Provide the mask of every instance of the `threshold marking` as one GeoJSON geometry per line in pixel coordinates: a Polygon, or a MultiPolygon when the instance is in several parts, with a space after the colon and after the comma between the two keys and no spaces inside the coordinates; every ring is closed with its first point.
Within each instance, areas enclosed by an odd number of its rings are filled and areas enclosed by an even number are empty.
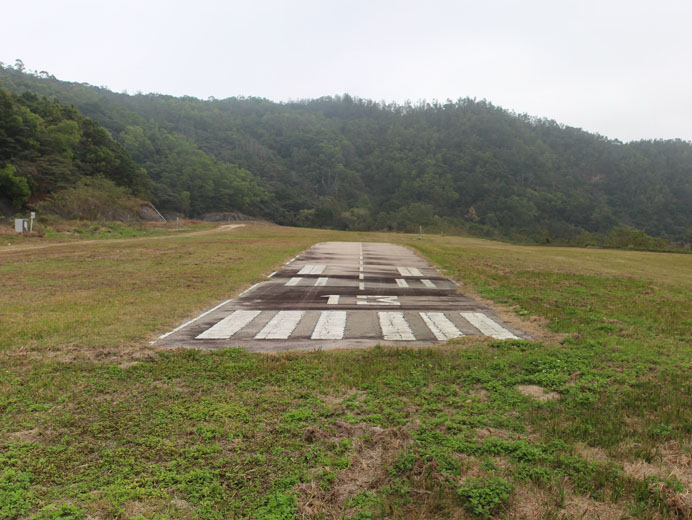
{"type": "Polygon", "coordinates": [[[454,338],[460,337],[465,335],[441,312],[419,312],[420,315],[430,330],[436,338],[441,341],[445,341],[454,338]]]}
{"type": "Polygon", "coordinates": [[[431,280],[427,279],[422,279],[421,281],[426,287],[431,288],[436,288],[436,286],[431,280]]]}
{"type": "Polygon", "coordinates": [[[312,274],[319,275],[325,270],[326,266],[325,264],[308,264],[299,270],[297,274],[301,275],[312,274]]]}
{"type": "Polygon", "coordinates": [[[329,339],[343,339],[346,323],[347,311],[322,311],[312,334],[311,339],[320,339],[324,340],[329,339]]]}
{"type": "Polygon", "coordinates": [[[228,339],[241,329],[251,322],[262,311],[249,310],[237,310],[197,336],[196,339],[228,339]]]}
{"type": "Polygon", "coordinates": [[[322,297],[326,297],[328,298],[327,305],[335,305],[339,303],[340,295],[325,295],[322,297]]]}
{"type": "Polygon", "coordinates": [[[518,337],[500,325],[483,313],[477,312],[461,312],[462,317],[465,319],[481,332],[483,335],[490,336],[496,339],[519,339],[518,337]]]}
{"type": "Polygon", "coordinates": [[[279,311],[255,337],[255,339],[288,339],[304,315],[305,311],[279,311]]]}
{"type": "Polygon", "coordinates": [[[396,284],[397,282],[398,287],[404,288],[408,288],[409,286],[409,285],[406,280],[402,279],[396,279],[396,284]]]}
{"type": "Polygon", "coordinates": [[[287,286],[294,286],[298,284],[302,278],[298,277],[294,277],[292,278],[283,285],[287,286]]]}
{"type": "Polygon", "coordinates": [[[359,290],[364,290],[365,288],[365,284],[362,282],[360,282],[359,285],[359,290]]]}
{"type": "Polygon", "coordinates": [[[328,277],[319,277],[315,282],[314,286],[318,287],[319,286],[326,286],[328,279],[328,277]]]}
{"type": "Polygon", "coordinates": [[[413,341],[415,338],[402,312],[379,312],[378,317],[383,336],[383,339],[394,341],[413,341]]]}

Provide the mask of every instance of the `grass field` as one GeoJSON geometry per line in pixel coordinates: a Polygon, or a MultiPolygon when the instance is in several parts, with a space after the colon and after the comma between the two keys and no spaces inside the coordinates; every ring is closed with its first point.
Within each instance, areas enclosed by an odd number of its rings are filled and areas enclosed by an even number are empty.
{"type": "Polygon", "coordinates": [[[0,245],[0,518],[72,519],[125,518],[155,519],[452,518],[692,518],[692,255],[570,248],[524,247],[468,238],[350,233],[248,225],[240,228],[142,231],[134,238],[71,240],[51,236],[0,245]],[[501,341],[467,338],[425,349],[390,348],[255,355],[234,348],[216,352],[152,350],[150,339],[244,289],[311,244],[326,240],[389,241],[412,247],[462,284],[462,290],[493,302],[504,316],[539,338],[535,341],[501,341]]]}

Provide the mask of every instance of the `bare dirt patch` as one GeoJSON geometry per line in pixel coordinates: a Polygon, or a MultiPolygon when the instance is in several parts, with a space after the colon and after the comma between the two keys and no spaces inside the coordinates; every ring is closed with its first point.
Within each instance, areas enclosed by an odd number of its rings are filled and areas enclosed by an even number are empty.
{"type": "Polygon", "coordinates": [[[481,402],[487,402],[488,400],[488,391],[482,388],[474,388],[469,391],[469,396],[474,397],[481,402]]]}
{"type": "Polygon", "coordinates": [[[337,395],[322,394],[318,394],[317,397],[321,399],[326,405],[330,407],[334,407],[342,404],[348,399],[354,399],[355,403],[361,401],[367,394],[363,391],[355,389],[351,389],[349,390],[337,395]]]}
{"type": "Polygon", "coordinates": [[[536,385],[518,385],[514,388],[524,395],[531,397],[541,402],[556,400],[560,398],[560,394],[556,392],[550,391],[540,386],[536,385]]]}
{"type": "Polygon", "coordinates": [[[33,428],[33,429],[9,433],[8,436],[10,440],[28,443],[37,443],[40,433],[38,428],[33,428]]]}

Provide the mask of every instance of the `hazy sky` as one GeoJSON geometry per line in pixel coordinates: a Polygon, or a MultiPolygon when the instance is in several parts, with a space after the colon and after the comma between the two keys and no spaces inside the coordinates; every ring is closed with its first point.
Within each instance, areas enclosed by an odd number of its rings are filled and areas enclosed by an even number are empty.
{"type": "Polygon", "coordinates": [[[199,0],[37,1],[5,2],[0,40],[0,62],[11,63],[20,57],[28,69],[45,70],[61,79],[106,86],[116,91],[151,92],[200,97],[258,96],[276,100],[299,99],[346,93],[379,101],[440,100],[475,97],[515,111],[548,118],[625,141],[646,138],[692,138],[692,1],[660,0],[447,1],[323,1],[305,0],[241,1],[199,0]]]}

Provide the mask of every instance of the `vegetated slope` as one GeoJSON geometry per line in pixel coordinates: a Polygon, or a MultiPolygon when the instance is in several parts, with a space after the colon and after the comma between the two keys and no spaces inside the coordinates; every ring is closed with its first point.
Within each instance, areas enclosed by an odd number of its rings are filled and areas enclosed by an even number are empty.
{"type": "Polygon", "coordinates": [[[74,186],[84,178],[102,176],[138,195],[147,196],[150,182],[143,169],[137,165],[108,132],[94,121],[81,115],[75,107],[66,106],[29,92],[17,96],[0,87],[0,189],[0,198],[18,208],[31,198],[37,200],[57,191],[74,186]]]}
{"type": "Polygon", "coordinates": [[[201,100],[152,94],[131,96],[84,84],[68,83],[10,68],[0,69],[0,85],[18,92],[29,89],[73,104],[109,129],[154,181],[153,202],[162,208],[196,214],[207,210],[249,209],[282,223],[350,229],[414,230],[420,225],[442,230],[457,227],[488,234],[521,235],[535,239],[572,238],[584,231],[602,233],[621,225],[633,226],[654,235],[682,239],[692,226],[692,143],[682,141],[644,141],[625,144],[550,121],[511,113],[484,101],[461,99],[455,102],[386,105],[347,96],[279,104],[264,99],[238,98],[201,100]],[[242,179],[227,189],[230,194],[242,190],[240,197],[217,197],[202,179],[208,171],[229,168],[242,179]],[[256,186],[255,175],[268,195],[256,186]]]}

